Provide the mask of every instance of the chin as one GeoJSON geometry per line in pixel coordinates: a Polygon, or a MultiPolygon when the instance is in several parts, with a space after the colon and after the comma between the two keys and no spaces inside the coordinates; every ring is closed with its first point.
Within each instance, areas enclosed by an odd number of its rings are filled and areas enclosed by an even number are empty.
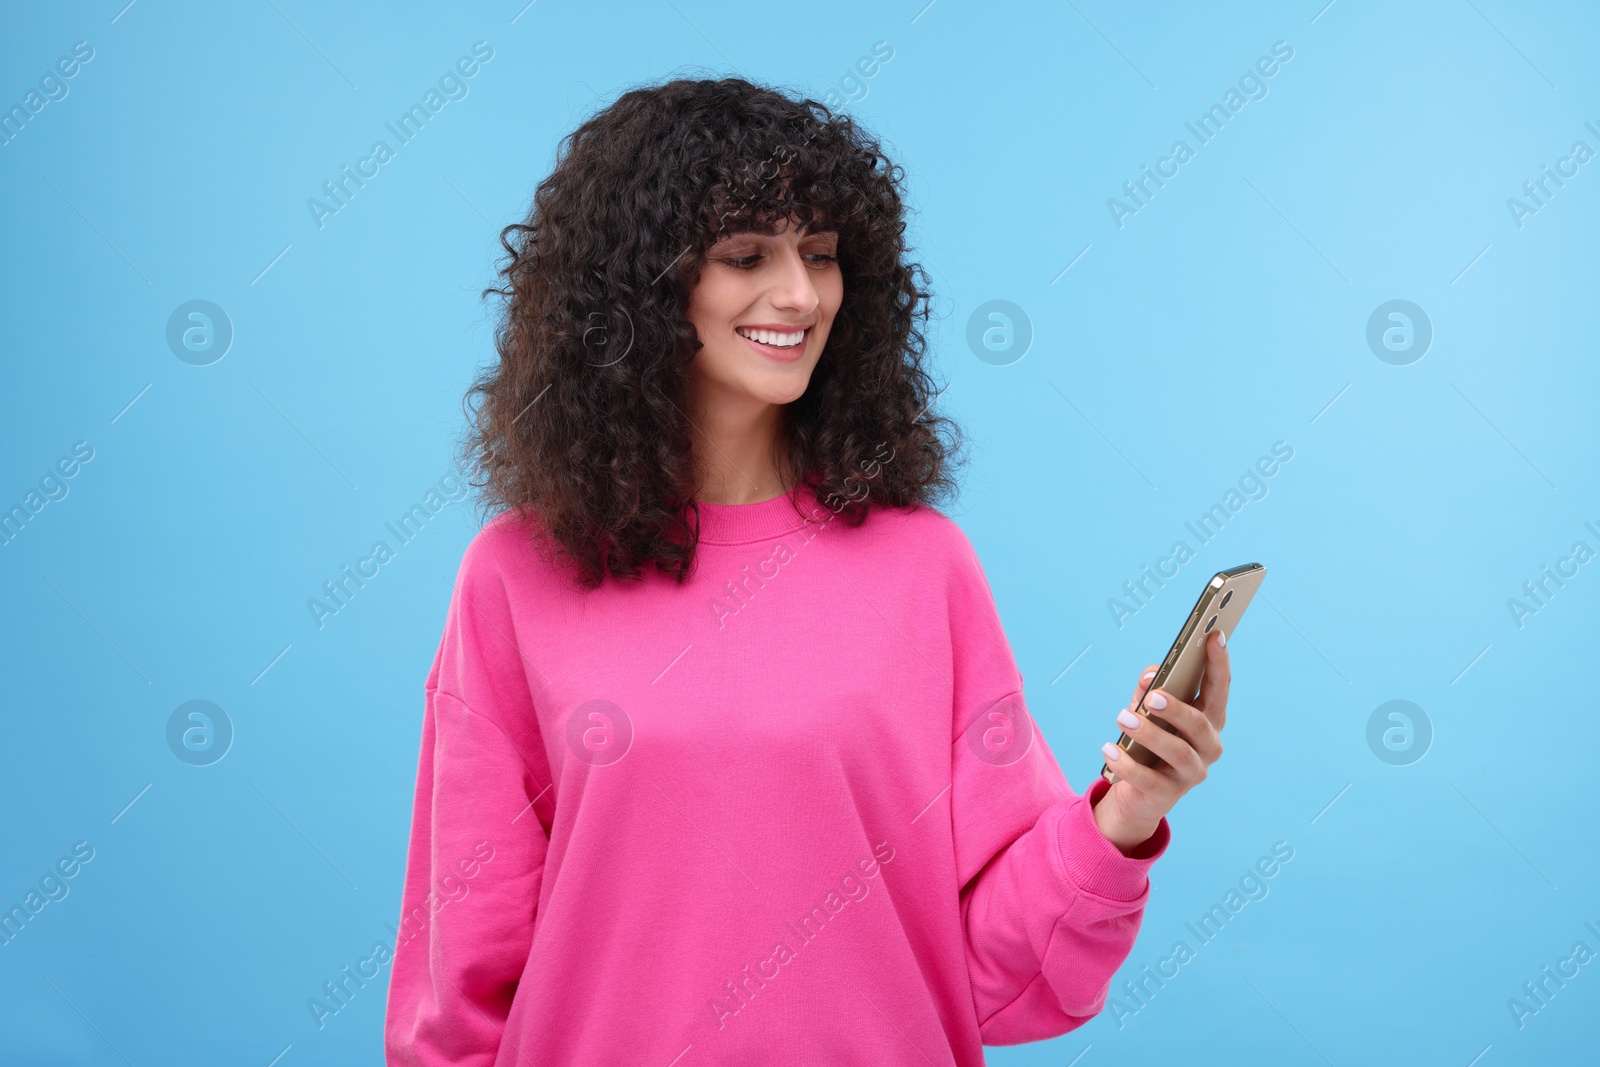
{"type": "Polygon", "coordinates": [[[803,396],[809,383],[808,379],[791,388],[770,388],[751,391],[752,395],[765,403],[782,406],[793,402],[803,396]]]}
{"type": "Polygon", "coordinates": [[[767,404],[784,405],[800,398],[807,390],[817,360],[803,359],[791,364],[779,364],[756,357],[760,361],[752,364],[745,353],[739,352],[738,358],[720,361],[715,370],[709,365],[702,372],[709,380],[719,383],[722,391],[729,394],[742,394],[751,400],[767,404]]]}

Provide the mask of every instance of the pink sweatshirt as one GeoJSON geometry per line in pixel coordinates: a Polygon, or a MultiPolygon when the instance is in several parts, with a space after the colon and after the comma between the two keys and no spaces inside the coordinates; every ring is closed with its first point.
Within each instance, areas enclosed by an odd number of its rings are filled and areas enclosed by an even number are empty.
{"type": "Polygon", "coordinates": [[[1107,783],[1075,795],[1025,706],[1022,682],[976,552],[955,522],[927,506],[877,510],[854,530],[804,490],[809,525],[786,497],[746,505],[704,505],[695,575],[681,587],[652,569],[642,584],[612,580],[588,593],[542,559],[511,515],[492,520],[467,549],[428,684],[407,871],[384,1028],[388,1063],[426,1067],[607,1065],[981,1065],[982,1047],[1042,1040],[1078,1027],[1103,1009],[1111,977],[1133,946],[1149,889],[1147,870],[1170,840],[1167,821],[1130,858],[1101,836],[1091,814],[1107,783]]]}

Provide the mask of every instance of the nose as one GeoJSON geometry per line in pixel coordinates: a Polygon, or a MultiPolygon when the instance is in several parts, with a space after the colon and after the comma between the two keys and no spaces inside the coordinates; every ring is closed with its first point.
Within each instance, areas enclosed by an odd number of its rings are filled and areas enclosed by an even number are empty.
{"type": "Polygon", "coordinates": [[[793,312],[797,316],[809,316],[820,304],[820,298],[812,278],[812,272],[805,262],[796,245],[786,243],[774,257],[770,298],[775,308],[793,312]]]}

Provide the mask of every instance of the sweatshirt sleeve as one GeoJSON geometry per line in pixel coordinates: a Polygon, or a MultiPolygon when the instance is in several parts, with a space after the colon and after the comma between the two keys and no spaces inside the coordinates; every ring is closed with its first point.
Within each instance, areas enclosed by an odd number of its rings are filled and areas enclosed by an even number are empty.
{"type": "Polygon", "coordinates": [[[1001,627],[991,591],[974,551],[962,534],[951,584],[954,693],[951,812],[967,963],[980,1032],[985,1045],[1007,1045],[1052,1038],[1082,1025],[1104,1008],[1112,976],[1133,948],[1149,892],[1148,869],[1167,847],[1171,831],[1165,818],[1151,837],[1126,856],[1100,833],[1091,811],[1110,785],[1099,777],[1083,795],[1074,793],[1026,706],[1021,676],[1001,627]]]}
{"type": "Polygon", "coordinates": [[[549,778],[507,598],[484,531],[470,546],[461,567],[427,688],[400,923],[397,930],[384,1031],[387,1064],[414,1067],[493,1064],[530,946],[548,841],[549,778]]]}

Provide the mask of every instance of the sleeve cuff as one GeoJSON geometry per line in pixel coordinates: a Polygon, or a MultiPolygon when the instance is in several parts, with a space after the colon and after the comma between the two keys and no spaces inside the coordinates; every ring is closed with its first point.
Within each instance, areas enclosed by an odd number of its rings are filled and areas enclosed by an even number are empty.
{"type": "Polygon", "coordinates": [[[1094,819],[1093,808],[1109,789],[1111,784],[1098,775],[1086,792],[1073,800],[1059,823],[1058,846],[1061,863],[1070,881],[1081,890],[1112,899],[1131,901],[1143,895],[1148,890],[1148,869],[1165,851],[1170,840],[1170,825],[1164,816],[1152,835],[1125,855],[1101,833],[1094,819]]]}

